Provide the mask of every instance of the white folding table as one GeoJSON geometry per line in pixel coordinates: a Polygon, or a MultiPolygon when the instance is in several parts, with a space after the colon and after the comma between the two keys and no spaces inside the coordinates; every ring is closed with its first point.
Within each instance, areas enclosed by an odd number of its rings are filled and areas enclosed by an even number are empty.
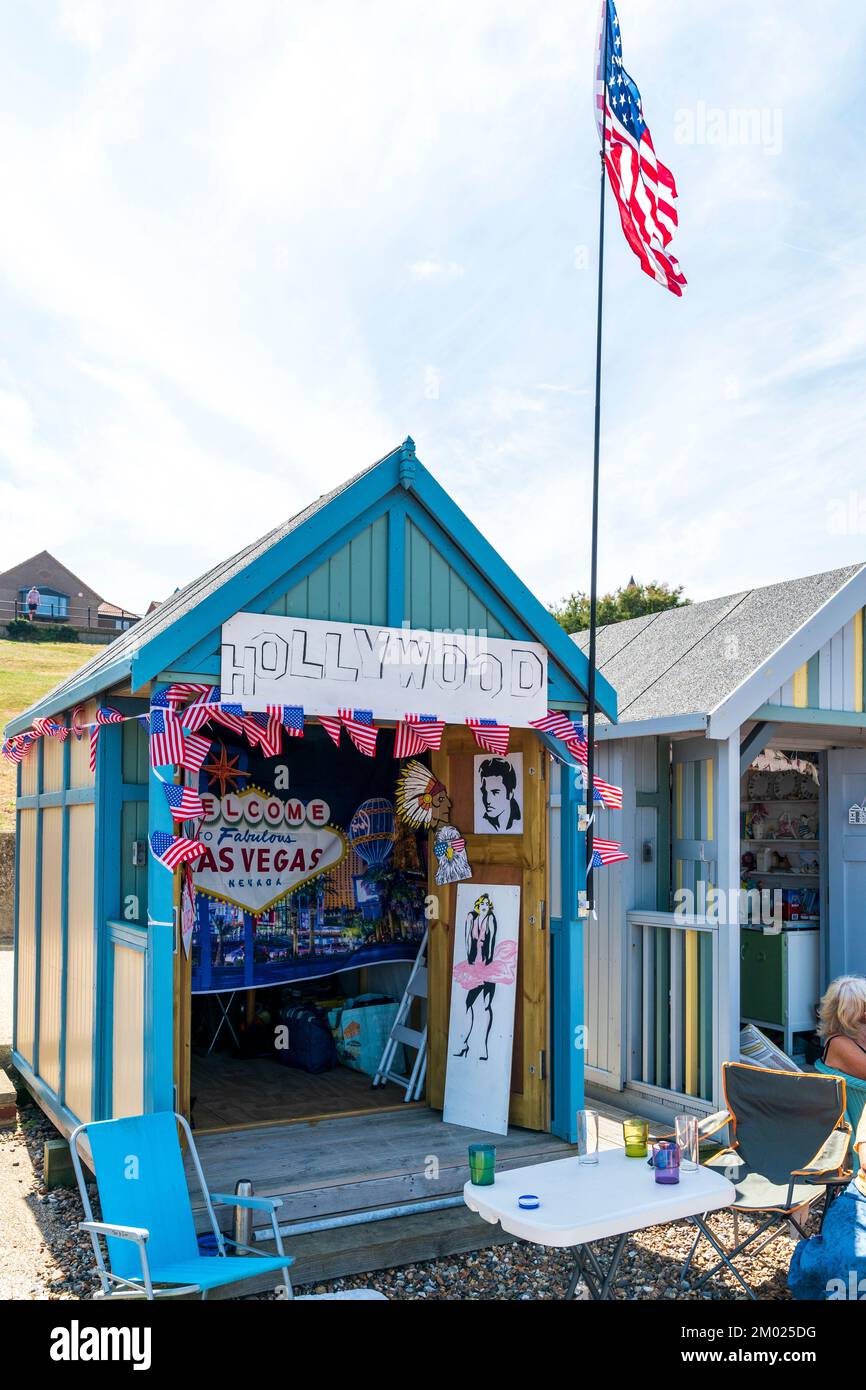
{"type": "Polygon", "coordinates": [[[622,1148],[599,1153],[597,1164],[580,1164],[577,1156],[497,1173],[493,1186],[464,1185],[464,1199],[468,1208],[515,1237],[540,1245],[576,1248],[575,1266],[566,1297],[571,1299],[582,1275],[594,1299],[608,1298],[630,1232],[689,1217],[705,1234],[704,1214],[728,1206],[735,1198],[735,1187],[721,1174],[707,1167],[682,1173],[678,1185],[658,1185],[646,1159],[627,1158],[622,1148]],[[592,1244],[609,1237],[619,1237],[607,1271],[603,1268],[592,1244]],[[533,1193],[541,1203],[536,1210],[523,1210],[518,1205],[519,1196],[533,1193]]]}

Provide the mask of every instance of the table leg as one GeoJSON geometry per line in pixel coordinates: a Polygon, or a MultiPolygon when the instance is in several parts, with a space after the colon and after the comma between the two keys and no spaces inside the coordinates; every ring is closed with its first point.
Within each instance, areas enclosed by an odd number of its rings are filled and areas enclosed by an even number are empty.
{"type": "Polygon", "coordinates": [[[229,1010],[235,997],[236,991],[234,991],[230,994],[227,1006],[223,1004],[221,994],[216,994],[216,999],[222,1014],[208,1049],[208,1056],[212,1051],[218,1038],[220,1032],[224,1024],[228,1027],[237,1047],[240,1048],[240,1044],[230,1019],[229,1014],[229,1010]]]}
{"type": "Polygon", "coordinates": [[[567,1300],[572,1300],[581,1275],[586,1283],[593,1301],[606,1301],[616,1277],[628,1236],[627,1232],[620,1235],[606,1272],[590,1244],[576,1247],[574,1268],[566,1295],[567,1300]]]}

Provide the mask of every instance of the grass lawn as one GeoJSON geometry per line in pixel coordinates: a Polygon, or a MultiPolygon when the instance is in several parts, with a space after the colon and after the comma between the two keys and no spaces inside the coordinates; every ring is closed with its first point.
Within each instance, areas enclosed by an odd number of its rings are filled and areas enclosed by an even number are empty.
{"type": "MultiPolygon", "coordinates": [[[[8,720],[33,703],[91,658],[103,646],[78,643],[34,643],[0,640],[0,729],[4,728],[8,720]]],[[[0,759],[0,830],[14,830],[16,771],[5,759],[0,759]]]]}

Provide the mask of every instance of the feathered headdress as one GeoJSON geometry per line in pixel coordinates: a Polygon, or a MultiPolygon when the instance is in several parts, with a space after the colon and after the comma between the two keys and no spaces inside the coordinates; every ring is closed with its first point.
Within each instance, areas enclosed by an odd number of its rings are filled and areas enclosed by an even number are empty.
{"type": "Polygon", "coordinates": [[[429,829],[434,823],[434,812],[436,812],[436,823],[441,822],[440,804],[443,797],[446,803],[445,815],[451,810],[444,785],[431,773],[430,769],[415,759],[410,759],[402,768],[398,778],[395,799],[398,818],[413,827],[429,829]]]}

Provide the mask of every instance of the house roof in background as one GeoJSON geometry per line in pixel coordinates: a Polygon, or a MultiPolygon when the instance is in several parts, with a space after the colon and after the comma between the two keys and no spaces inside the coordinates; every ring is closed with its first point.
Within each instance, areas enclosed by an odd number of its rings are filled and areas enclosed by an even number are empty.
{"type": "Polygon", "coordinates": [[[43,550],[20,562],[0,574],[0,588],[30,586],[35,582],[38,588],[41,573],[46,577],[40,581],[50,588],[60,575],[68,585],[70,597],[75,597],[79,591],[91,595],[101,602],[101,595],[47,550],[43,550]]]}
{"type": "MultiPolygon", "coordinates": [[[[757,588],[605,626],[598,631],[598,669],[618,692],[618,725],[693,715],[709,718],[741,692],[746,706],[754,694],[753,710],[783,684],[828,638],[820,630],[819,618],[825,614],[840,628],[864,602],[866,566],[857,565],[757,588]]],[[[588,647],[588,633],[580,632],[572,637],[585,652],[588,647]]]]}

